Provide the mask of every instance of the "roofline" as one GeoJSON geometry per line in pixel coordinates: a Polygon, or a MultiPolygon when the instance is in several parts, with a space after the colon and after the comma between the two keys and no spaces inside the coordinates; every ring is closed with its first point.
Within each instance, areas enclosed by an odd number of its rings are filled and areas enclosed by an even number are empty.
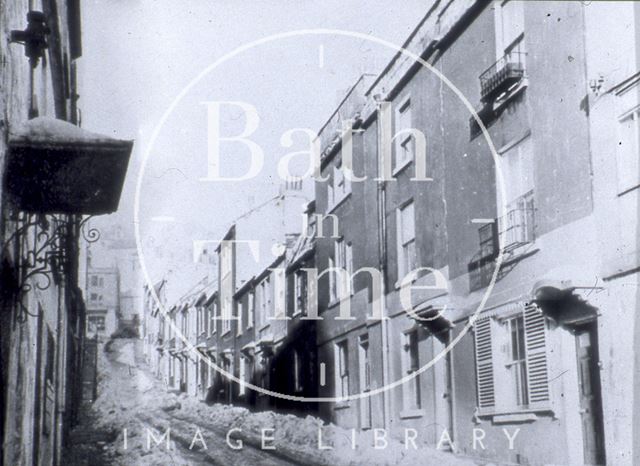
{"type": "Polygon", "coordinates": [[[338,112],[342,106],[353,92],[359,83],[365,79],[365,77],[370,76],[375,77],[378,75],[371,73],[362,73],[357,79],[354,84],[350,87],[342,99],[328,118],[317,133],[316,138],[322,133],[329,124],[333,118],[338,112]]]}
{"type": "Polygon", "coordinates": [[[365,95],[369,95],[373,89],[391,69],[396,61],[403,55],[402,49],[404,51],[407,47],[416,36],[419,31],[427,20],[437,8],[439,5],[441,0],[436,0],[402,44],[401,49],[394,54],[387,64],[374,80],[370,87],[366,90],[365,95]]]}
{"type": "MultiPolygon", "coordinates": [[[[473,0],[471,4],[466,8],[465,12],[452,23],[448,29],[441,31],[441,35],[435,37],[419,51],[411,52],[412,55],[416,55],[425,62],[435,51],[443,52],[460,33],[463,28],[475,19],[477,15],[493,2],[490,0],[473,0]]],[[[441,0],[436,0],[426,14],[410,34],[401,47],[401,50],[397,51],[366,92],[365,95],[369,96],[374,89],[386,75],[390,72],[394,65],[403,54],[403,51],[408,49],[409,45],[416,37],[427,21],[441,4],[441,0]]],[[[398,87],[402,87],[406,82],[408,76],[412,76],[417,68],[421,66],[421,62],[415,61],[399,78],[392,88],[387,91],[391,95],[398,87]]],[[[450,0],[441,10],[438,14],[439,17],[443,16],[454,1],[450,0]]]]}

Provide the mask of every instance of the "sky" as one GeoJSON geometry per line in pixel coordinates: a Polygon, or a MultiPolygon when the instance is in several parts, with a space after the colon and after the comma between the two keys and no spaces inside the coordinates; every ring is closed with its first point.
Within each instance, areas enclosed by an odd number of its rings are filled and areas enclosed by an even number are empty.
{"type": "MultiPolygon", "coordinates": [[[[395,52],[361,38],[327,34],[304,34],[271,40],[235,55],[202,77],[174,107],[162,126],[158,126],[169,106],[202,71],[240,46],[289,31],[315,29],[334,29],[370,35],[401,45],[429,8],[425,0],[371,1],[245,0],[90,0],[83,2],[83,56],[80,63],[80,103],[83,127],[119,138],[136,140],[118,213],[98,220],[98,224],[120,224],[133,235],[136,183],[140,177],[139,224],[147,270],[155,281],[171,269],[180,268],[192,255],[193,239],[219,239],[237,216],[276,194],[283,184],[275,170],[278,160],[290,152],[306,149],[306,137],[297,132],[290,147],[282,147],[283,133],[294,128],[308,128],[317,132],[332,113],[340,99],[362,73],[378,73],[395,52]],[[264,165],[257,176],[245,181],[202,181],[208,177],[208,102],[242,102],[255,108],[260,122],[250,137],[264,153],[264,165]],[[142,159],[149,154],[142,172],[142,159]],[[157,129],[157,136],[151,145],[152,135],[157,129]]],[[[249,166],[250,154],[242,143],[221,144],[221,168],[223,176],[241,176],[249,166]]],[[[220,135],[236,135],[247,125],[246,111],[236,104],[221,104],[220,135]]]]}

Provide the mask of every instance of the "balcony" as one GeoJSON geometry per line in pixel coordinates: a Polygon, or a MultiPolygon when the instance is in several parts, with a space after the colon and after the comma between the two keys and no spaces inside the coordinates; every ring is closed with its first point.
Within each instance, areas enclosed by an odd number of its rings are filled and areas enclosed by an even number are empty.
{"type": "Polygon", "coordinates": [[[533,190],[519,197],[508,205],[506,214],[492,222],[479,228],[479,250],[468,264],[468,268],[471,292],[488,286],[495,271],[495,261],[500,252],[512,260],[518,249],[533,242],[535,229],[534,204],[533,190]]]}
{"type": "Polygon", "coordinates": [[[494,101],[501,95],[509,90],[516,84],[521,81],[524,76],[525,66],[525,59],[526,53],[512,50],[503,56],[480,75],[481,97],[481,101],[486,104],[494,101]]]}
{"type": "Polygon", "coordinates": [[[479,228],[478,232],[479,236],[480,250],[472,259],[468,265],[470,285],[471,292],[482,288],[488,286],[495,270],[495,260],[498,254],[499,249],[498,242],[498,233],[497,222],[494,221],[479,228]]]}
{"type": "Polygon", "coordinates": [[[508,253],[519,247],[527,244],[533,242],[535,221],[534,216],[534,204],[533,191],[529,191],[528,193],[518,198],[508,205],[506,215],[498,219],[499,242],[503,253],[508,253]]]}

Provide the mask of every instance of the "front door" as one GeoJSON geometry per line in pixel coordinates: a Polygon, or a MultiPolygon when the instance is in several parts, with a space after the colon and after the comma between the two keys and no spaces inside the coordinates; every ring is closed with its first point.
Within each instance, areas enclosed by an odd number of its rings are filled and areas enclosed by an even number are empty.
{"type": "Polygon", "coordinates": [[[582,422],[584,449],[584,463],[590,465],[605,463],[604,444],[604,433],[600,376],[597,330],[597,325],[595,321],[576,327],[575,331],[580,401],[580,411],[582,422]]]}
{"type": "Polygon", "coordinates": [[[179,389],[182,393],[187,391],[187,363],[186,359],[182,358],[180,360],[180,382],[179,389]]]}

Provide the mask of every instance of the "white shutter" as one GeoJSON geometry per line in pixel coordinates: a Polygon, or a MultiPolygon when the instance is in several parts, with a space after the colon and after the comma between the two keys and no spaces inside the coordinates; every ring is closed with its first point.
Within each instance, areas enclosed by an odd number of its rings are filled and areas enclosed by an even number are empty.
{"type": "Polygon", "coordinates": [[[549,389],[546,347],[547,333],[546,324],[544,316],[540,309],[534,305],[527,305],[524,310],[525,337],[526,349],[527,376],[529,403],[536,403],[549,401],[549,389]]]}
{"type": "Polygon", "coordinates": [[[475,353],[477,382],[478,404],[479,408],[490,408],[495,406],[495,395],[493,365],[492,345],[491,324],[491,318],[486,317],[476,321],[475,326],[475,353]]]}

